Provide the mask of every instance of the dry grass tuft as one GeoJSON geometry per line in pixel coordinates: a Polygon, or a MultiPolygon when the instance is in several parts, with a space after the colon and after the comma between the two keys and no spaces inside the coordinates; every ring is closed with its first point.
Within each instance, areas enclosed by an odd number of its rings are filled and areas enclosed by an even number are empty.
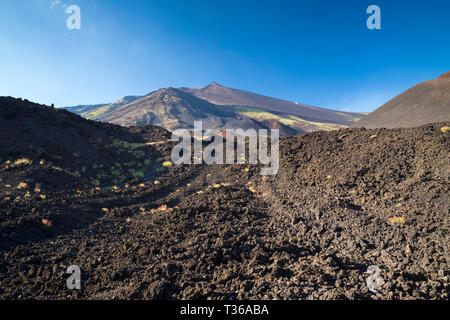
{"type": "Polygon", "coordinates": [[[401,217],[395,216],[388,219],[388,223],[391,225],[404,225],[406,222],[406,218],[402,216],[401,217]]]}

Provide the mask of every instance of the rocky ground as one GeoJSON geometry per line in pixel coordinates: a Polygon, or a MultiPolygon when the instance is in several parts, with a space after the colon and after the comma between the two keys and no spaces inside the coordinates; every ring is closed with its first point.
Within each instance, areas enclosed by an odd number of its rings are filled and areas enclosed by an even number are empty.
{"type": "MultiPolygon", "coordinates": [[[[0,210],[0,299],[449,299],[450,269],[449,200],[449,134],[440,130],[444,123],[409,129],[353,129],[305,134],[282,139],[280,146],[280,169],[275,177],[262,177],[258,166],[245,165],[223,166],[176,166],[160,171],[151,179],[136,179],[116,187],[106,185],[94,186],[83,180],[80,186],[50,187],[36,191],[32,179],[39,171],[36,162],[11,167],[3,162],[24,155],[11,152],[2,155],[0,210]],[[66,268],[70,265],[79,265],[82,273],[82,289],[74,292],[66,288],[66,268]],[[383,283],[377,294],[369,291],[366,281],[369,275],[364,273],[371,264],[380,267],[383,283]],[[12,176],[30,179],[26,188],[4,187],[12,176]]],[[[128,140],[142,139],[140,143],[167,141],[167,132],[146,127],[130,129],[128,140]]],[[[146,144],[152,157],[170,161],[171,143],[146,144]]]]}

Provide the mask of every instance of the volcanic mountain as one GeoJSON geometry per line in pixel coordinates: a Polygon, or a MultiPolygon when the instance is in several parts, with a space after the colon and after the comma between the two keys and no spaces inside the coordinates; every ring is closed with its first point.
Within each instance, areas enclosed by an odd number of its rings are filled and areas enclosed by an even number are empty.
{"type": "Polygon", "coordinates": [[[365,114],[333,111],[263,96],[245,91],[229,88],[213,83],[205,87],[198,89],[181,88],[177,89],[171,88],[160,89],[145,96],[128,96],[114,103],[96,106],[81,106],[64,108],[87,118],[127,126],[146,124],[158,125],[168,130],[174,130],[180,128],[192,128],[194,120],[202,120],[205,128],[225,129],[229,128],[280,129],[280,134],[286,136],[321,130],[327,131],[346,127],[361,118],[365,114]]]}
{"type": "Polygon", "coordinates": [[[391,100],[368,115],[351,126],[355,127],[378,128],[414,127],[429,123],[446,121],[450,120],[450,71],[435,79],[423,82],[409,89],[391,100]]]}
{"type": "Polygon", "coordinates": [[[214,104],[178,89],[172,88],[164,88],[151,93],[143,97],[134,98],[131,102],[123,104],[118,103],[103,107],[85,114],[83,116],[96,120],[118,124],[124,126],[130,126],[148,124],[157,125],[169,130],[184,128],[188,129],[193,128],[194,121],[199,120],[203,120],[203,128],[225,129],[226,128],[258,129],[279,128],[282,135],[291,135],[299,133],[299,130],[294,130],[282,124],[267,122],[259,122],[251,118],[244,115],[240,115],[235,109],[227,106],[221,106],[214,104]]]}

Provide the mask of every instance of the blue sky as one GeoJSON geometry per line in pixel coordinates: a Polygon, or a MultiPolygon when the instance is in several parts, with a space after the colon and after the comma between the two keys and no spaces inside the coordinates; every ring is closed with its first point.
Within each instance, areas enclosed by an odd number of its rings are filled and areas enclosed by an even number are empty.
{"type": "Polygon", "coordinates": [[[370,111],[415,84],[436,77],[450,69],[450,0],[411,1],[401,0],[344,0],[267,1],[165,0],[154,1],[82,0],[1,0],[0,8],[0,94],[26,98],[37,102],[61,106],[98,103],[114,101],[126,95],[142,95],[163,87],[200,87],[214,81],[227,86],[326,108],[355,111],[370,111]],[[81,10],[81,30],[67,30],[65,6],[77,4],[81,10]],[[381,7],[381,30],[368,30],[366,9],[371,3],[381,7]]]}

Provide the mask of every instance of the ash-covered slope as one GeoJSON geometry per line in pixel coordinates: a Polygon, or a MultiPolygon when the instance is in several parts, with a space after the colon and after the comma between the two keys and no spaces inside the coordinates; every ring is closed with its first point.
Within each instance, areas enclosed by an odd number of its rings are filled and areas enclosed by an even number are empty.
{"type": "Polygon", "coordinates": [[[450,71],[436,79],[423,82],[409,89],[391,100],[354,124],[352,127],[383,128],[413,127],[425,124],[450,120],[450,71]]]}
{"type": "Polygon", "coordinates": [[[215,104],[247,106],[273,112],[278,112],[293,115],[309,121],[343,125],[350,125],[365,114],[356,113],[335,111],[326,109],[274,98],[238,89],[229,88],[213,82],[209,85],[201,88],[180,88],[183,90],[215,104]]]}

